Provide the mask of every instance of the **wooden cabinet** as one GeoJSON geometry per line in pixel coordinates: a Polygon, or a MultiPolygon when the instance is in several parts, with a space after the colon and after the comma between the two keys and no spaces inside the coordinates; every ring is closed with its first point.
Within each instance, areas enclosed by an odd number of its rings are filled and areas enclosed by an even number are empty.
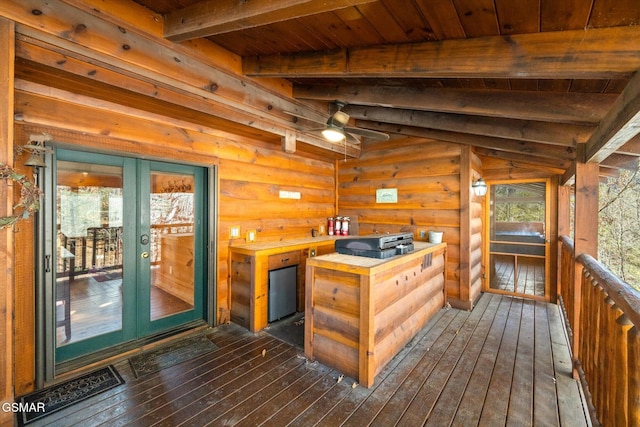
{"type": "Polygon", "coordinates": [[[367,387],[371,386],[376,375],[429,320],[446,302],[445,286],[446,268],[446,244],[429,244],[422,242],[414,242],[415,250],[410,253],[393,257],[385,260],[338,254],[332,254],[308,259],[306,270],[305,353],[308,358],[317,360],[347,375],[358,379],[359,383],[367,387]]]}
{"type": "Polygon", "coordinates": [[[255,243],[243,245],[231,246],[229,255],[230,267],[231,320],[255,332],[260,330],[268,325],[268,271],[297,264],[298,270],[296,292],[297,296],[296,303],[298,311],[304,311],[304,285],[306,260],[311,257],[334,252],[334,244],[336,237],[329,236],[278,242],[255,243]]]}
{"type": "Polygon", "coordinates": [[[194,238],[193,234],[166,234],[161,236],[161,258],[159,275],[158,280],[154,282],[155,285],[174,296],[192,305],[194,304],[194,238]]]}

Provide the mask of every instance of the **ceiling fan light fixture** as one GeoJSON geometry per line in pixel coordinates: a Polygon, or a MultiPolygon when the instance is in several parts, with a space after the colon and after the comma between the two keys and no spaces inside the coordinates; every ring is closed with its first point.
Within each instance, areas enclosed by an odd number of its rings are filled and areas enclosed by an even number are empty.
{"type": "Polygon", "coordinates": [[[328,141],[333,142],[337,142],[341,141],[345,139],[345,135],[343,131],[341,129],[334,127],[330,126],[325,129],[324,128],[321,132],[324,138],[328,141]]]}

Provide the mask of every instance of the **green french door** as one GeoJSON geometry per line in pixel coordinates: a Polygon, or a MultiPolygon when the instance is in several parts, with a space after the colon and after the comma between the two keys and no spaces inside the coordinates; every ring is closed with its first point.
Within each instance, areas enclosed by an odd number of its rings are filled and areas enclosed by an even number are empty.
{"type": "Polygon", "coordinates": [[[55,363],[62,362],[174,329],[204,318],[207,262],[205,238],[207,234],[205,217],[206,169],[200,167],[57,149],[54,161],[54,193],[51,221],[53,232],[49,233],[53,248],[52,282],[50,327],[55,329],[55,363]]]}

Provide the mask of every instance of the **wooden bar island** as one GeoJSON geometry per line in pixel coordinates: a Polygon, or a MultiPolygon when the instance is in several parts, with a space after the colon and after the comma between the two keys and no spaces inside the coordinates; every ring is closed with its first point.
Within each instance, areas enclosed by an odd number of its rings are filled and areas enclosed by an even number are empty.
{"type": "Polygon", "coordinates": [[[446,304],[444,284],[446,275],[446,243],[430,244],[422,242],[414,242],[414,252],[385,259],[380,259],[334,253],[308,259],[306,268],[305,353],[307,358],[318,361],[356,379],[362,386],[371,387],[377,374],[428,321],[434,314],[446,304]]]}

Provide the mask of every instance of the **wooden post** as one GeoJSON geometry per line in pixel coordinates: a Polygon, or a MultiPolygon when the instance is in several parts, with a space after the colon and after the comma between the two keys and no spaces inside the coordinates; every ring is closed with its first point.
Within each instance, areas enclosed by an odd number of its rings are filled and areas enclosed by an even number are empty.
{"type": "MultiPolygon", "coordinates": [[[[628,421],[630,425],[640,425],[640,370],[636,369],[630,369],[628,372],[629,376],[628,391],[628,401],[627,405],[630,410],[628,421]]],[[[628,366],[632,367],[636,367],[640,366],[640,331],[637,327],[633,327],[629,332],[628,337],[628,366]]]]}
{"type": "MultiPolygon", "coordinates": [[[[568,186],[558,186],[557,216],[558,226],[558,236],[563,236],[571,237],[570,222],[570,197],[572,193],[572,188],[568,186]]],[[[558,241],[556,244],[558,248],[558,260],[557,265],[558,269],[557,276],[557,282],[556,296],[558,297],[562,295],[562,281],[560,280],[563,276],[561,269],[563,268],[562,257],[562,242],[558,241]]]]}
{"type": "Polygon", "coordinates": [[[371,277],[363,274],[360,278],[360,284],[359,289],[360,295],[359,346],[358,350],[359,368],[358,378],[361,384],[368,388],[373,385],[375,374],[376,363],[374,351],[375,347],[375,311],[373,290],[371,288],[371,277]]]}
{"type": "MultiPolygon", "coordinates": [[[[14,399],[13,384],[14,380],[13,359],[14,350],[13,341],[13,326],[14,244],[13,232],[11,228],[0,229],[0,273],[3,277],[3,283],[0,287],[0,349],[0,404],[12,403],[14,399]]],[[[15,22],[0,17],[0,63],[4,65],[0,66],[0,93],[4,94],[0,99],[0,162],[13,166],[13,153],[14,77],[15,51],[15,22]]],[[[10,180],[0,180],[0,217],[12,215],[14,200],[13,194],[14,190],[10,180]]],[[[9,411],[0,411],[0,425],[13,425],[13,414],[9,411]]]]}
{"type": "Polygon", "coordinates": [[[287,153],[296,153],[296,143],[297,135],[295,131],[289,130],[285,130],[285,134],[282,138],[282,150],[287,153]]]}
{"type": "Polygon", "coordinates": [[[461,146],[460,171],[460,228],[459,259],[460,301],[469,309],[473,309],[471,298],[471,270],[470,266],[471,252],[471,186],[472,180],[471,171],[472,167],[471,162],[471,150],[469,146],[461,146]]]}
{"type": "MultiPolygon", "coordinates": [[[[575,233],[574,244],[574,253],[576,258],[581,254],[588,254],[597,259],[598,218],[599,176],[599,163],[584,163],[577,161],[576,166],[574,228],[575,233]]],[[[573,313],[569,314],[573,333],[573,355],[574,361],[579,359],[580,327],[580,314],[582,294],[582,265],[574,260],[575,265],[573,281],[574,290],[573,313]]],[[[578,158],[583,158],[584,145],[579,145],[578,158]]]]}

